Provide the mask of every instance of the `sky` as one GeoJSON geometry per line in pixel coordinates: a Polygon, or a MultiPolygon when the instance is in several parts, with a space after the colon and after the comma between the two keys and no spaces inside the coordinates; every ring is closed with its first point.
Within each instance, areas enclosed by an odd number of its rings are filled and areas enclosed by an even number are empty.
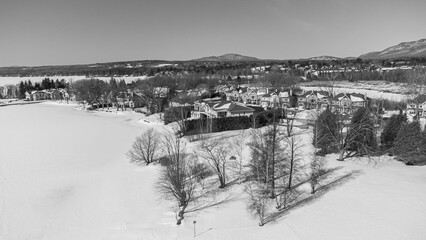
{"type": "Polygon", "coordinates": [[[0,0],[0,66],[31,66],[76,64],[153,59],[170,60],[188,60],[208,56],[216,56],[228,53],[235,53],[265,59],[293,59],[327,55],[339,57],[357,56],[372,51],[379,51],[402,42],[419,40],[426,37],[426,0],[240,0],[60,0],[0,0]]]}

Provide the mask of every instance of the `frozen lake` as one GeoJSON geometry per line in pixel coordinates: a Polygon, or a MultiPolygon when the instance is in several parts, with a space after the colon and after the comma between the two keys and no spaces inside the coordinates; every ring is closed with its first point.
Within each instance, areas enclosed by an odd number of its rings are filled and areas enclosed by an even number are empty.
{"type": "MultiPolygon", "coordinates": [[[[0,113],[0,240],[77,240],[193,239],[193,221],[197,220],[197,239],[213,240],[220,239],[280,239],[303,240],[307,239],[330,240],[353,239],[381,239],[392,240],[405,239],[422,240],[426,239],[424,224],[426,220],[426,167],[409,167],[385,157],[378,159],[375,165],[361,159],[347,160],[343,162],[336,161],[337,155],[327,155],[328,166],[341,168],[333,178],[356,171],[356,175],[336,185],[323,195],[319,195],[310,202],[287,212],[280,218],[262,227],[258,227],[258,220],[248,212],[243,184],[231,186],[218,192],[217,196],[232,195],[232,201],[213,207],[187,214],[181,226],[177,227],[171,204],[162,200],[155,190],[155,181],[158,175],[158,166],[134,166],[125,156],[135,137],[150,126],[165,130],[164,125],[154,122],[151,116],[138,121],[143,115],[132,113],[93,113],[75,110],[73,106],[45,103],[41,104],[1,107],[0,113]]],[[[304,151],[311,151],[311,135],[303,134],[304,151]]],[[[216,135],[233,135],[229,132],[216,135]]]]}
{"type": "Polygon", "coordinates": [[[61,240],[66,239],[134,239],[131,231],[127,229],[126,224],[132,224],[141,219],[146,222],[151,222],[155,219],[161,219],[162,210],[169,210],[159,206],[157,197],[153,192],[153,181],[157,172],[151,168],[139,168],[131,164],[125,155],[136,136],[142,132],[145,126],[132,121],[135,116],[107,114],[93,114],[82,111],[77,111],[71,106],[58,106],[51,104],[37,104],[33,105],[2,107],[0,113],[0,240],[43,239],[61,240]]]}

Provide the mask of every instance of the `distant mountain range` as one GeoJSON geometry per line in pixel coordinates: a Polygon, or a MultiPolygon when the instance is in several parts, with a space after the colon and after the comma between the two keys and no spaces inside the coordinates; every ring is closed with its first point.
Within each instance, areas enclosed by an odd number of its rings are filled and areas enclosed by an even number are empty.
{"type": "Polygon", "coordinates": [[[307,60],[322,61],[327,61],[340,60],[341,58],[330,56],[319,56],[317,57],[312,57],[307,59],[307,60]]]}
{"type": "Polygon", "coordinates": [[[420,39],[422,40],[407,42],[403,42],[395,46],[389,47],[381,51],[372,52],[359,56],[360,58],[365,59],[380,59],[399,58],[422,57],[426,57],[426,39],[420,39]]]}
{"type": "MultiPolygon", "coordinates": [[[[426,39],[420,39],[422,40],[401,43],[395,46],[389,47],[381,51],[377,51],[364,54],[359,56],[359,58],[364,59],[388,59],[401,58],[422,57],[426,57],[426,39]]],[[[224,54],[226,55],[205,57],[192,60],[190,61],[260,61],[266,59],[260,59],[253,57],[236,54],[224,54]]],[[[325,56],[310,57],[305,60],[320,61],[327,61],[340,60],[344,59],[351,60],[356,59],[356,57],[350,57],[342,58],[331,56],[323,55],[325,56]]]]}
{"type": "Polygon", "coordinates": [[[219,56],[212,56],[200,58],[192,60],[190,61],[196,61],[200,62],[205,61],[259,61],[260,59],[253,57],[245,56],[237,54],[231,53],[232,54],[227,54],[219,56]]]}

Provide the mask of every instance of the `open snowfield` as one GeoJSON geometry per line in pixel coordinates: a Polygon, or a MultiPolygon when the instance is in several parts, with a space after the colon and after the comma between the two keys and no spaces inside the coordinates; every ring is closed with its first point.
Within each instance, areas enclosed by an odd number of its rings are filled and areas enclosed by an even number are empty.
{"type": "MultiPolygon", "coordinates": [[[[375,99],[385,99],[393,101],[403,101],[407,100],[407,95],[406,95],[399,93],[388,92],[384,92],[384,88],[383,90],[368,89],[364,88],[359,88],[352,86],[340,87],[340,86],[334,88],[334,92],[335,94],[342,93],[360,93],[365,95],[370,98],[375,99]]],[[[324,88],[316,86],[302,86],[300,87],[306,91],[317,90],[325,90],[324,88]]]]}
{"type": "MultiPolygon", "coordinates": [[[[332,177],[330,181],[338,179],[322,194],[301,206],[290,210],[264,226],[259,228],[257,219],[246,210],[246,196],[241,185],[236,184],[218,192],[218,198],[230,196],[227,202],[193,213],[188,213],[182,225],[177,227],[170,202],[162,201],[155,191],[154,183],[158,175],[159,166],[134,166],[125,156],[135,137],[150,126],[162,130],[166,129],[153,115],[145,119],[142,114],[128,113],[93,113],[75,110],[75,106],[45,103],[32,105],[0,107],[0,240],[76,240],[86,240],[115,239],[119,240],[152,239],[193,239],[193,221],[196,220],[196,239],[275,239],[317,240],[368,239],[403,239],[426,240],[426,167],[409,167],[388,158],[376,159],[376,164],[361,160],[336,161],[337,156],[328,156],[328,167],[341,167],[332,177]]],[[[306,134],[302,136],[307,145],[311,136],[306,134]]],[[[232,132],[214,134],[232,136],[232,132]]],[[[307,146],[306,153],[312,150],[307,146]]]]}

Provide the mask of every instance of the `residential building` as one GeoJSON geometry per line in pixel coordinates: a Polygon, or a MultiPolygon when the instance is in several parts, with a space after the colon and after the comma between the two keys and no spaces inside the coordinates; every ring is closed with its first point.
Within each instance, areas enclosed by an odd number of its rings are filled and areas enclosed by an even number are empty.
{"type": "Polygon", "coordinates": [[[337,111],[341,113],[351,113],[355,111],[357,109],[361,107],[367,107],[368,105],[369,100],[365,95],[356,93],[340,93],[338,94],[332,98],[331,105],[331,110],[333,111],[337,111]]]}
{"type": "Polygon", "coordinates": [[[251,116],[255,109],[248,107],[241,103],[229,101],[222,101],[218,102],[216,101],[214,102],[194,102],[194,111],[192,115],[193,118],[202,118],[206,117],[217,118],[224,117],[245,116],[251,116]]]}
{"type": "Polygon", "coordinates": [[[315,91],[311,90],[313,91],[308,91],[298,97],[298,106],[299,108],[308,109],[321,109],[325,108],[330,105],[330,95],[325,91],[315,91]]]}
{"type": "Polygon", "coordinates": [[[416,116],[416,115],[420,117],[426,118],[426,95],[420,95],[415,98],[407,103],[407,107],[406,111],[407,115],[416,116]]]}

